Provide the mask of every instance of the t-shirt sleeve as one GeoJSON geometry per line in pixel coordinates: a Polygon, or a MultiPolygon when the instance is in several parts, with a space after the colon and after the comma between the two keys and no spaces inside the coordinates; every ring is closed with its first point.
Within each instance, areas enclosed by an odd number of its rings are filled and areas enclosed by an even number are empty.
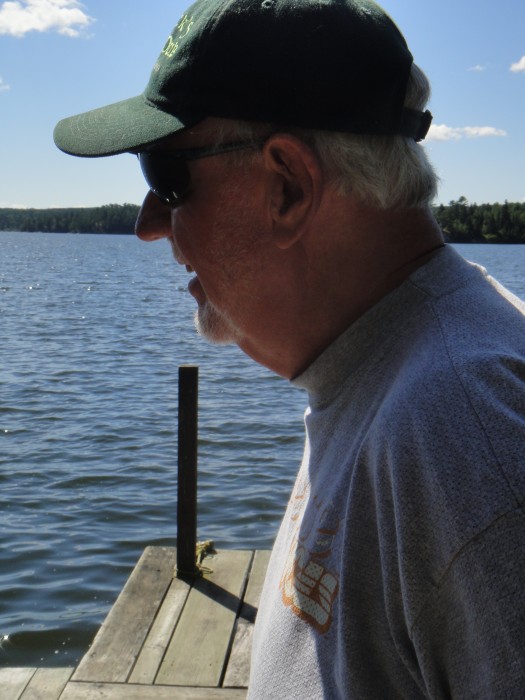
{"type": "Polygon", "coordinates": [[[521,506],[494,521],[488,528],[471,541],[460,551],[430,595],[413,628],[413,641],[430,697],[486,700],[523,698],[525,683],[525,514],[521,506]]]}

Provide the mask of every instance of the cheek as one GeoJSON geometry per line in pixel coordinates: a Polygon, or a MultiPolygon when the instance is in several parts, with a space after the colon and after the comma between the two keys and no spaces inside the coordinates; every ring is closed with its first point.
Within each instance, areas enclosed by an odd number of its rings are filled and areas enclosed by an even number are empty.
{"type": "Polygon", "coordinates": [[[193,213],[189,207],[185,206],[179,209],[174,209],[171,214],[172,246],[175,257],[180,262],[191,265],[195,270],[198,266],[199,257],[199,252],[202,248],[202,231],[206,229],[201,220],[203,218],[193,213]]]}
{"type": "Polygon", "coordinates": [[[206,201],[201,197],[197,196],[178,210],[173,210],[172,225],[176,248],[180,249],[183,259],[194,268],[206,292],[215,302],[229,292],[242,292],[253,286],[257,276],[262,274],[268,254],[269,237],[262,224],[254,197],[250,197],[245,188],[240,186],[229,191],[228,196],[219,198],[213,195],[206,201]]]}
{"type": "Polygon", "coordinates": [[[211,258],[221,264],[226,273],[238,280],[248,275],[252,276],[258,269],[264,268],[269,249],[269,237],[261,223],[256,208],[249,202],[245,203],[239,202],[234,206],[226,207],[220,212],[220,216],[213,222],[207,250],[211,258]]]}

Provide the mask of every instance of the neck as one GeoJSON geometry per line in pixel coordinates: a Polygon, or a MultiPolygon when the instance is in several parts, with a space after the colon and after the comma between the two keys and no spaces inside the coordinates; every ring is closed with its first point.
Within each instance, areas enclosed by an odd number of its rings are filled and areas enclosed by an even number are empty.
{"type": "Polygon", "coordinates": [[[274,327],[263,343],[260,339],[247,339],[239,345],[249,355],[258,362],[289,380],[301,373],[353,322],[406,279],[415,270],[426,263],[444,244],[443,236],[429,208],[397,211],[377,210],[352,201],[343,210],[338,206],[339,218],[334,222],[334,209],[329,210],[325,219],[304,238],[286,277],[287,294],[280,297],[280,305],[274,316],[274,327]]]}

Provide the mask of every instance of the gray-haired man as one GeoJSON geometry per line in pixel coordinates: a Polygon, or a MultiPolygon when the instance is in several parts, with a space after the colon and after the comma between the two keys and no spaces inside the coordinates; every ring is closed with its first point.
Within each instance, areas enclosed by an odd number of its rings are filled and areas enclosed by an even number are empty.
{"type": "Polygon", "coordinates": [[[144,95],[60,122],[54,134],[58,147],[81,157],[136,152],[149,187],[135,230],[145,240],[168,237],[178,261],[194,274],[188,288],[197,301],[197,328],[213,342],[236,342],[248,355],[308,391],[305,456],[271,558],[256,626],[250,690],[251,698],[520,698],[525,680],[524,544],[525,448],[525,306],[446,245],[429,207],[436,190],[436,178],[420,144],[429,129],[428,85],[393,21],[374,3],[367,0],[198,0],[183,16],[162,50],[144,95]]]}

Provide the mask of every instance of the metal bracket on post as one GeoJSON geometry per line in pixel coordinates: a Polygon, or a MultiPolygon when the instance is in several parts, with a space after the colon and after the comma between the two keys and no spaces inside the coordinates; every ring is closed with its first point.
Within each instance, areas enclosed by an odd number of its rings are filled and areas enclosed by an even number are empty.
{"type": "Polygon", "coordinates": [[[198,414],[198,366],[180,366],[179,370],[178,419],[178,493],[177,516],[177,578],[194,577],[199,576],[199,570],[196,564],[197,520],[197,436],[198,414]]]}

